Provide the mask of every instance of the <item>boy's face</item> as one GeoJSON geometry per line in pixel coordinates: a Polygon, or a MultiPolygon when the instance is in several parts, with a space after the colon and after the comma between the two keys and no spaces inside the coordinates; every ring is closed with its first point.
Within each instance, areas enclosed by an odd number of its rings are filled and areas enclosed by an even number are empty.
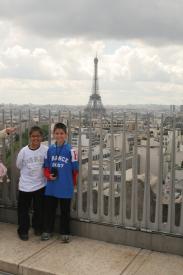
{"type": "Polygon", "coordinates": [[[42,140],[42,135],[38,132],[40,131],[33,131],[31,135],[30,136],[30,142],[33,147],[39,147],[42,140]]]}
{"type": "Polygon", "coordinates": [[[55,130],[53,134],[54,139],[55,139],[58,144],[63,144],[67,136],[67,134],[62,130],[64,129],[60,129],[59,128],[55,129],[55,130]]]}

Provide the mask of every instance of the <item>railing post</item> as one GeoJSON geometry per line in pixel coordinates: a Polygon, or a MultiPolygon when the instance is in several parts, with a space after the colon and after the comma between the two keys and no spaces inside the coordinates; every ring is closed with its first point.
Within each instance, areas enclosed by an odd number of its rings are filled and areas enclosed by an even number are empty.
{"type": "Polygon", "coordinates": [[[112,222],[115,221],[115,206],[114,189],[114,137],[113,120],[113,112],[111,115],[111,128],[110,126],[111,131],[110,148],[110,175],[109,192],[109,205],[108,203],[109,219],[110,223],[114,223],[112,222]]]}
{"type": "Polygon", "coordinates": [[[104,209],[103,201],[104,197],[103,199],[103,127],[102,120],[102,116],[101,114],[100,121],[100,147],[99,164],[99,174],[98,191],[98,220],[102,222],[104,209]]]}
{"type": "Polygon", "coordinates": [[[58,122],[61,122],[61,111],[59,109],[58,116],[58,122]]]}
{"type": "Polygon", "coordinates": [[[146,156],[145,173],[144,190],[143,210],[143,214],[142,225],[143,228],[148,229],[149,228],[150,214],[150,117],[148,113],[147,128],[147,135],[146,152],[146,156]]]}
{"type": "Polygon", "coordinates": [[[68,119],[68,123],[67,128],[68,126],[68,142],[70,145],[72,140],[71,131],[71,112],[69,111],[68,119]]]}
{"type": "Polygon", "coordinates": [[[51,117],[51,111],[49,108],[49,119],[48,132],[48,144],[50,147],[51,143],[51,135],[52,137],[51,128],[51,122],[52,124],[51,117]]]}
{"type": "Polygon", "coordinates": [[[159,171],[158,182],[156,190],[156,202],[155,219],[155,230],[160,231],[160,229],[162,222],[162,191],[163,173],[163,114],[161,117],[160,138],[160,142],[159,153],[159,171]]]}
{"type": "Polygon", "coordinates": [[[79,168],[78,184],[77,189],[77,212],[78,218],[82,218],[83,213],[82,208],[83,196],[82,179],[82,152],[81,135],[81,112],[79,112],[79,130],[78,147],[78,152],[79,168]]]}
{"type": "MultiPolygon", "coordinates": [[[[16,206],[17,201],[16,198],[16,193],[17,189],[16,188],[16,184],[15,179],[13,173],[15,166],[14,168],[15,162],[14,150],[13,145],[13,135],[10,135],[10,146],[11,158],[10,163],[11,161],[11,183],[10,187],[11,195],[10,193],[11,202],[12,206],[16,206]]],[[[13,113],[11,109],[10,114],[10,121],[11,125],[9,126],[13,127],[13,113]]]]}
{"type": "Polygon", "coordinates": [[[19,116],[19,149],[23,148],[22,147],[22,113],[20,109],[19,116]]]}
{"type": "Polygon", "coordinates": [[[38,115],[38,124],[40,127],[41,119],[41,110],[39,108],[38,115]]]}
{"type": "Polygon", "coordinates": [[[28,113],[28,119],[27,132],[27,139],[29,143],[29,133],[31,126],[31,111],[29,108],[28,113]]]}
{"type": "MultiPolygon", "coordinates": [[[[2,203],[6,205],[10,205],[11,204],[10,201],[9,186],[8,187],[9,183],[8,185],[7,183],[3,185],[2,196],[2,203]]],[[[2,159],[5,164],[6,162],[6,154],[5,143],[5,139],[2,139],[2,159]]],[[[2,120],[3,128],[5,128],[6,127],[5,122],[5,111],[3,108],[2,113],[2,120]]],[[[9,174],[9,171],[8,172],[9,174]]]]}
{"type": "Polygon", "coordinates": [[[173,121],[172,138],[171,155],[171,168],[170,185],[170,196],[168,208],[168,220],[169,232],[172,233],[174,232],[175,222],[175,154],[176,154],[175,150],[176,146],[175,133],[175,116],[173,116],[173,121]]]}
{"type": "Polygon", "coordinates": [[[122,225],[124,226],[126,221],[126,115],[124,112],[123,119],[123,124],[122,141],[122,154],[121,171],[121,179],[120,196],[120,215],[119,213],[120,220],[119,220],[122,225]]]}
{"type": "Polygon", "coordinates": [[[135,129],[134,146],[133,158],[132,177],[133,175],[132,184],[132,191],[131,212],[132,226],[135,227],[137,226],[137,207],[138,209],[137,200],[137,189],[138,185],[137,176],[137,133],[138,129],[137,118],[137,113],[135,116],[135,129]]]}
{"type": "Polygon", "coordinates": [[[87,218],[90,220],[92,209],[92,193],[93,189],[92,172],[92,115],[90,112],[89,129],[89,143],[88,160],[88,173],[87,190],[87,218]]]}

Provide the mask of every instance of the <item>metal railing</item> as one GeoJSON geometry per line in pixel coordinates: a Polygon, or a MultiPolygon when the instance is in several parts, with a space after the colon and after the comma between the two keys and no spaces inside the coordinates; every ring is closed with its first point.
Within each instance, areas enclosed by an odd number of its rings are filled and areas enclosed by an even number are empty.
{"type": "MultiPolygon", "coordinates": [[[[182,136],[177,136],[177,133],[175,117],[173,117],[173,124],[166,126],[171,134],[168,145],[164,146],[164,117],[161,115],[158,131],[154,123],[153,128],[150,115],[147,116],[145,121],[136,115],[131,122],[126,114],[120,117],[121,123],[116,126],[116,117],[112,113],[110,118],[103,118],[95,119],[83,117],[81,114],[73,116],[71,113],[66,114],[47,111],[34,113],[29,110],[24,112],[22,110],[18,113],[2,111],[0,118],[2,128],[6,126],[17,126],[17,133],[6,140],[1,140],[1,155],[8,168],[8,172],[10,179],[9,183],[5,181],[0,186],[0,201],[1,207],[17,207],[17,200],[18,172],[15,166],[16,156],[20,148],[28,142],[28,131],[32,125],[38,124],[41,127],[45,128],[46,141],[49,145],[52,141],[51,134],[52,125],[57,121],[61,121],[67,124],[68,128],[68,141],[78,149],[79,163],[79,173],[78,182],[72,205],[72,217],[79,219],[104,223],[147,231],[152,231],[183,235],[183,205],[181,184],[181,180],[179,176],[179,188],[177,188],[176,169],[179,165],[176,160],[176,156],[177,152],[181,153],[180,148],[180,143],[182,136]],[[152,167],[155,163],[158,168],[155,174],[152,173],[152,167]],[[130,149],[128,141],[129,135],[132,141],[133,147],[130,149]],[[152,136],[149,129],[154,129],[156,133],[152,136]],[[168,183],[166,181],[167,175],[170,175],[168,183]],[[127,164],[127,155],[131,161],[127,164]],[[156,140],[156,145],[150,144],[156,140]],[[104,151],[108,151],[105,157],[104,151]],[[144,158],[144,165],[141,164],[144,158]]],[[[179,167],[180,172],[183,168],[179,167]]]]}

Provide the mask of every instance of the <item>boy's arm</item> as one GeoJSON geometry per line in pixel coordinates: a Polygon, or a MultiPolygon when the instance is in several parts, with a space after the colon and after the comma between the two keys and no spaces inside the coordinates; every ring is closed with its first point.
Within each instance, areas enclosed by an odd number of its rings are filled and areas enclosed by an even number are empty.
{"type": "Polygon", "coordinates": [[[78,170],[77,172],[76,170],[72,172],[73,179],[73,183],[75,187],[77,184],[78,174],[78,170]]]}
{"type": "Polygon", "coordinates": [[[43,169],[44,175],[46,178],[47,179],[49,180],[50,176],[49,161],[49,148],[45,156],[43,165],[43,169]]]}
{"type": "Polygon", "coordinates": [[[16,162],[16,167],[19,169],[21,169],[23,165],[23,150],[20,150],[20,152],[18,154],[16,162]]]}
{"type": "Polygon", "coordinates": [[[43,168],[44,176],[45,176],[47,180],[55,180],[56,178],[57,177],[53,177],[51,173],[50,166],[50,150],[48,149],[47,153],[44,159],[43,168]]]}

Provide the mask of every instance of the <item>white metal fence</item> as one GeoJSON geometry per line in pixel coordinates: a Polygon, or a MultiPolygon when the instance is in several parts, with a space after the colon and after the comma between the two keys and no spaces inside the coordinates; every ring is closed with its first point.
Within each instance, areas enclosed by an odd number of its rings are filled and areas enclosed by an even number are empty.
{"type": "Polygon", "coordinates": [[[12,111],[8,112],[2,111],[0,119],[1,127],[10,126],[17,126],[17,133],[6,140],[1,141],[1,157],[8,167],[8,172],[10,179],[9,183],[4,180],[4,183],[0,184],[0,201],[1,207],[16,207],[17,201],[18,172],[15,166],[16,157],[18,150],[28,142],[28,131],[32,125],[36,124],[45,128],[46,142],[51,143],[51,132],[52,124],[59,121],[66,123],[68,127],[68,141],[78,148],[79,164],[79,175],[77,189],[73,200],[72,209],[72,216],[75,218],[142,230],[162,232],[183,235],[182,182],[181,173],[178,180],[176,177],[176,171],[183,171],[176,158],[177,151],[180,155],[181,140],[182,136],[177,136],[176,120],[173,116],[173,123],[166,127],[171,135],[166,136],[171,138],[168,144],[164,145],[164,117],[161,116],[158,131],[154,122],[153,127],[150,115],[147,116],[145,121],[137,113],[131,122],[128,116],[124,114],[121,117],[111,114],[110,118],[90,119],[84,118],[81,114],[73,116],[71,113],[66,114],[40,110],[36,113],[29,110],[17,112],[12,111]],[[156,175],[152,170],[154,163],[158,167],[156,175]],[[152,129],[155,129],[156,135],[152,136],[152,129]],[[156,140],[156,145],[150,144],[156,140]],[[144,166],[141,164],[144,157],[144,166]],[[155,159],[151,158],[154,153],[155,159]],[[108,141],[105,139],[108,135],[108,141]],[[156,150],[155,155],[153,150],[156,150]]]}

